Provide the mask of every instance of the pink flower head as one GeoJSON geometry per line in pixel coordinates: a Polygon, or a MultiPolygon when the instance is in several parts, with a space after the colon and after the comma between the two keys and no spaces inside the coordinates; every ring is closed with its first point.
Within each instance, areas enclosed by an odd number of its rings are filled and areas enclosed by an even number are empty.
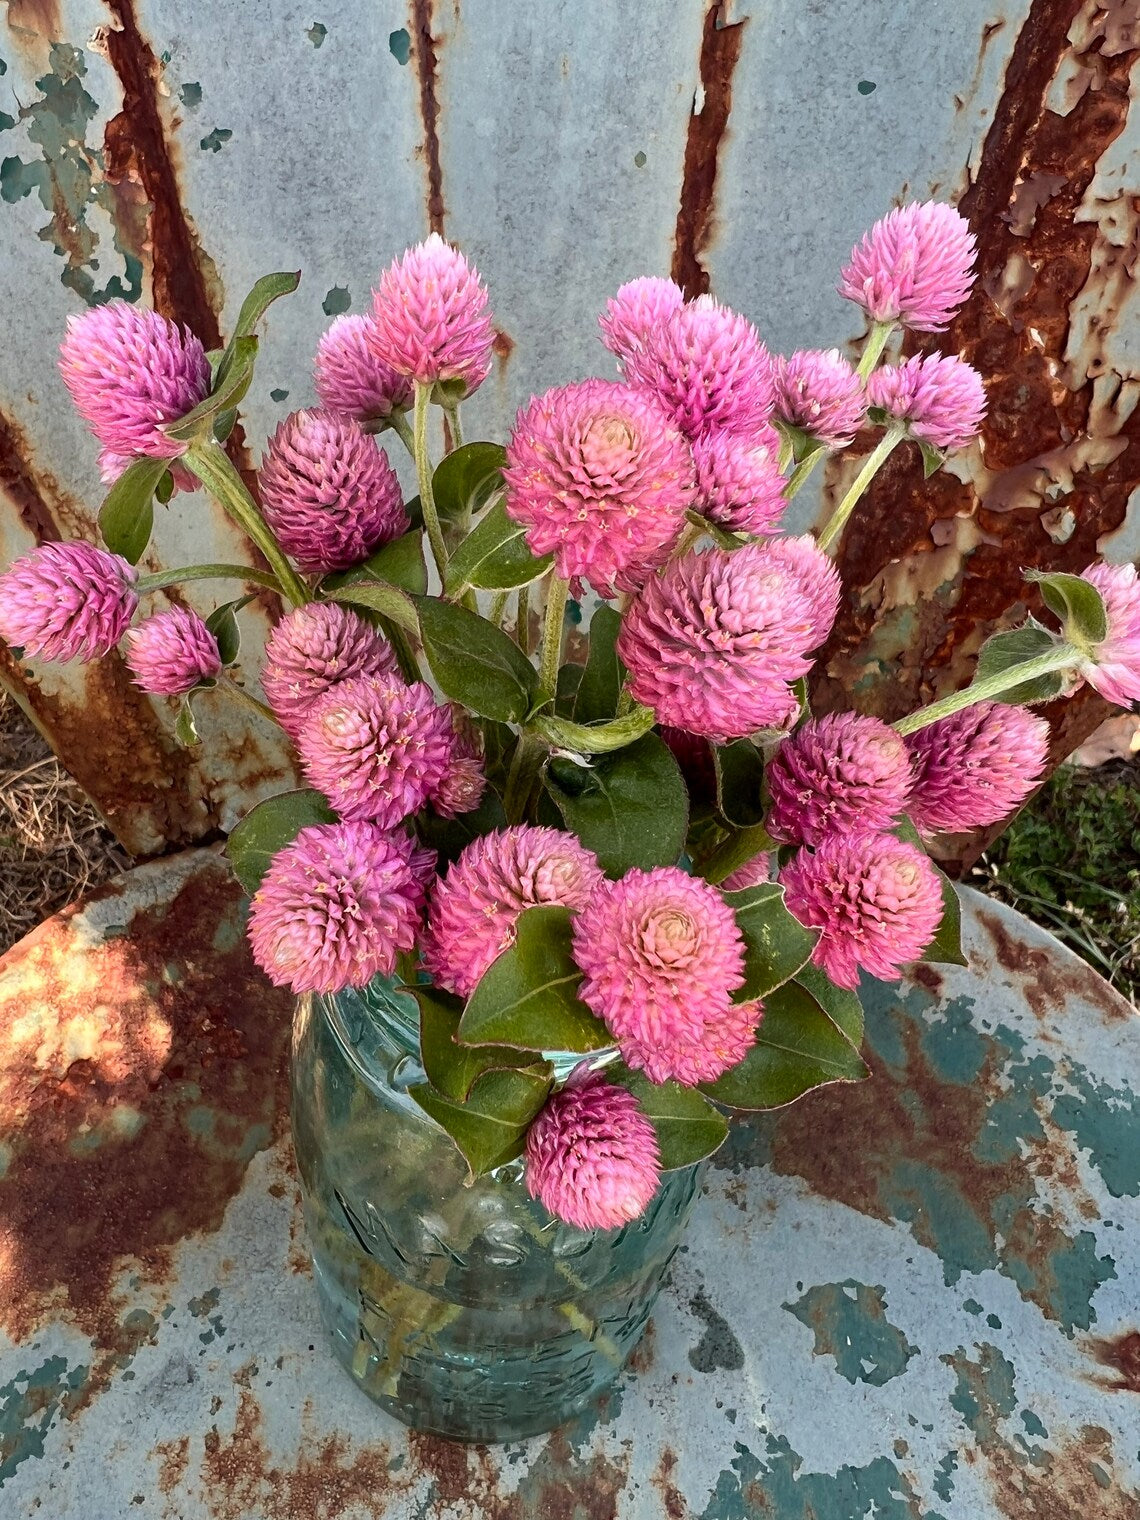
{"type": "Polygon", "coordinates": [[[389,417],[394,409],[410,407],[412,400],[412,388],[409,380],[377,357],[373,348],[374,323],[371,317],[364,315],[342,315],[333,322],[320,339],[315,362],[315,386],[321,406],[329,411],[348,416],[361,423],[374,422],[389,417]]]}
{"type": "Polygon", "coordinates": [[[809,432],[829,449],[844,447],[853,440],[865,418],[867,399],[863,383],[852,365],[836,349],[799,351],[776,361],[776,412],[786,422],[809,432]]]}
{"type": "Polygon", "coordinates": [[[588,580],[602,595],[631,588],[662,560],[683,529],[685,511],[693,503],[695,486],[691,450],[655,398],[621,383],[592,379],[548,391],[520,411],[506,452],[507,512],[527,529],[527,543],[534,555],[555,554],[557,573],[565,578],[588,580]]]}
{"type": "Polygon", "coordinates": [[[425,903],[425,858],[410,838],[363,821],[306,826],[290,845],[275,855],[252,901],[248,929],[254,959],[275,985],[290,987],[296,993],[330,993],[367,984],[375,975],[391,975],[399,952],[413,950],[425,903]]]}
{"type": "Polygon", "coordinates": [[[620,881],[603,881],[578,916],[573,927],[573,955],[585,975],[578,996],[609,1026],[629,1067],[644,1070],[652,1082],[676,1080],[689,1085],[715,1078],[740,1061],[753,1043],[762,1011],[757,1003],[733,1005],[730,995],[744,982],[744,941],[732,910],[713,886],[672,866],[647,871],[631,869],[620,881]]]}
{"type": "Polygon", "coordinates": [[[753,434],[769,419],[775,400],[772,359],[749,321],[706,295],[681,306],[646,335],[643,348],[624,357],[622,367],[630,383],[656,392],[683,432],[692,438],[711,427],[753,434]]]}
{"type": "Polygon", "coordinates": [[[621,286],[614,297],[609,300],[599,322],[605,347],[621,360],[643,350],[650,332],[682,306],[685,298],[681,289],[673,280],[657,277],[641,277],[621,286]]]}
{"type": "Polygon", "coordinates": [[[549,1099],[528,1130],[526,1144],[526,1182],[529,1193],[552,1214],[579,1229],[590,1231],[616,1228],[640,1216],[657,1191],[660,1173],[659,1149],[655,1130],[632,1093],[595,1072],[574,1077],[549,1099]]]}
{"type": "Polygon", "coordinates": [[[1140,699],[1140,580],[1134,565],[1112,565],[1098,561],[1082,572],[1082,577],[1099,591],[1105,604],[1107,623],[1106,637],[1079,667],[1079,674],[1106,700],[1126,707],[1140,699]]]}
{"type": "Polygon", "coordinates": [[[768,563],[779,566],[792,576],[813,610],[809,647],[814,649],[825,642],[837,615],[842,594],[842,583],[834,562],[822,551],[810,535],[794,537],[775,537],[765,545],[768,563]]]}
{"type": "Polygon", "coordinates": [[[734,532],[762,536],[775,531],[785,508],[784,489],[787,483],[778,467],[779,439],[773,428],[765,425],[753,435],[719,429],[709,430],[694,441],[693,454],[697,476],[699,506],[711,520],[734,532]]]}
{"type": "Polygon", "coordinates": [[[866,389],[871,406],[882,408],[892,417],[907,424],[911,436],[941,449],[953,450],[964,448],[979,432],[986,410],[985,392],[979,373],[958,357],[932,354],[914,356],[899,365],[882,367],[871,375],[866,389]]]}
{"type": "Polygon", "coordinates": [[[375,356],[396,373],[426,384],[442,381],[462,382],[468,395],[475,391],[490,372],[494,337],[485,285],[465,257],[434,232],[428,239],[403,253],[384,273],[374,294],[374,327],[370,334],[375,356]]]}
{"type": "Polygon", "coordinates": [[[397,661],[389,642],[356,612],[335,603],[312,602],[290,612],[275,627],[265,645],[265,663],[261,679],[263,691],[279,723],[294,742],[310,716],[316,699],[340,682],[355,676],[391,677],[397,674],[397,661]]]}
{"type": "Polygon", "coordinates": [[[14,562],[0,578],[0,636],[27,654],[53,661],[81,660],[90,661],[110,652],[125,632],[139,603],[134,588],[138,573],[125,559],[82,541],[45,543],[14,562]]]}
{"type": "Polygon", "coordinates": [[[1000,821],[1023,802],[1043,773],[1048,757],[1049,724],[1020,707],[986,700],[936,722],[909,736],[906,741],[913,759],[916,785],[907,810],[918,828],[924,835],[979,827],[1000,821]]]}
{"type": "Polygon", "coordinates": [[[572,909],[581,909],[603,877],[593,853],[585,849],[573,835],[551,828],[520,825],[478,837],[470,843],[437,884],[432,897],[423,959],[436,984],[465,998],[470,995],[493,960],[514,942],[517,918],[527,908],[543,904],[559,904],[572,909]]]}
{"type": "Polygon", "coordinates": [[[344,819],[373,821],[386,828],[393,827],[421,807],[441,783],[451,764],[455,741],[450,715],[424,683],[405,684],[398,676],[359,676],[340,681],[317,699],[296,740],[307,781],[325,795],[334,809],[344,819]]]}
{"type": "Polygon", "coordinates": [[[487,783],[479,747],[461,709],[451,707],[451,714],[455,741],[449,766],[429,800],[439,815],[449,819],[474,811],[481,803],[487,783]]]}
{"type": "Polygon", "coordinates": [[[772,856],[766,852],[762,852],[731,873],[721,885],[724,892],[734,892],[746,890],[752,887],[769,882],[772,874],[772,856]]]}
{"type": "Polygon", "coordinates": [[[932,941],[943,914],[940,881],[923,851],[889,834],[845,833],[826,835],[813,854],[802,848],[781,872],[788,909],[804,924],[821,932],[811,958],[838,987],[855,989],[861,968],[880,980],[897,981],[902,967],[920,957],[932,941]]]}
{"type": "MultiPolygon", "coordinates": [[[[723,743],[767,727],[787,727],[799,709],[789,685],[811,667],[809,652],[822,642],[835,615],[828,586],[826,597],[809,584],[810,578],[772,553],[772,546],[755,544],[731,552],[715,549],[683,555],[649,580],[630,602],[616,647],[629,672],[629,690],[636,700],[653,708],[660,723],[686,729],[723,743]]],[[[803,545],[803,555],[824,555],[803,545]]]]}
{"type": "Polygon", "coordinates": [[[127,634],[127,663],[135,677],[136,684],[147,693],[166,696],[182,696],[204,679],[217,677],[222,667],[217,640],[198,614],[185,607],[174,606],[145,619],[127,634]]]}
{"type": "Polygon", "coordinates": [[[827,834],[857,830],[886,831],[900,818],[914,782],[906,743],[893,729],[877,718],[841,712],[809,720],[781,744],[769,764],[765,776],[772,802],[768,828],[775,839],[816,846],[827,834]]]}
{"type": "Polygon", "coordinates": [[[259,475],[264,515],[283,548],[306,574],[348,569],[365,558],[378,547],[403,533],[410,526],[398,480],[385,454],[352,418],[325,410],[301,410],[282,421],[270,442],[259,475]]]}
{"type": "Polygon", "coordinates": [[[874,322],[900,321],[918,331],[939,331],[945,328],[966,300],[972,286],[976,242],[964,217],[944,202],[913,203],[891,211],[864,236],[841,275],[839,294],[859,304],[874,322]]]}

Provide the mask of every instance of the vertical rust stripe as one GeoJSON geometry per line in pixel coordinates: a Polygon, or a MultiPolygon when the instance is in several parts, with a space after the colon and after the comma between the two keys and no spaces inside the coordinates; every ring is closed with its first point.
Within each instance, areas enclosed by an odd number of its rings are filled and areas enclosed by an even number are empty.
{"type": "Polygon", "coordinates": [[[439,132],[440,106],[437,85],[438,63],[437,43],[432,31],[433,15],[433,0],[411,0],[411,26],[420,95],[420,108],[424,131],[424,149],[427,172],[427,215],[431,231],[443,235],[445,222],[445,207],[443,198],[439,132]]]}
{"type": "Polygon", "coordinates": [[[61,530],[30,465],[30,445],[23,431],[0,411],[0,489],[14,505],[23,523],[34,535],[37,542],[58,541],[61,537],[61,530]]]}

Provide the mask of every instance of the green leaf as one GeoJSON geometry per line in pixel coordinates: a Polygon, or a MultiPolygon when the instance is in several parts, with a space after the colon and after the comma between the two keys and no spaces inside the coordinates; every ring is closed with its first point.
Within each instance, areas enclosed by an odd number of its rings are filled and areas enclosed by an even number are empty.
{"type": "Polygon", "coordinates": [[[1107,637],[1107,616],[1104,601],[1098,589],[1080,576],[1059,572],[1045,572],[1032,569],[1024,571],[1025,579],[1038,585],[1045,603],[1063,623],[1066,639],[1087,651],[1107,637]]]}
{"type": "Polygon", "coordinates": [[[549,760],[543,781],[566,824],[597,857],[604,871],[618,877],[631,868],[651,869],[658,865],[675,864],[683,850],[688,824],[688,797],[679,767],[669,749],[657,735],[650,732],[634,744],[605,757],[589,768],[559,757],[549,760]]]}
{"type": "Polygon", "coordinates": [[[155,491],[168,466],[168,460],[143,457],[133,460],[111,487],[99,511],[99,529],[107,548],[135,565],[147,548],[153,525],[153,499],[155,491]]]}
{"type": "Polygon", "coordinates": [[[335,599],[343,588],[376,582],[399,589],[413,595],[423,595],[427,589],[427,576],[421,532],[414,529],[383,546],[358,565],[349,570],[328,575],[321,580],[320,594],[335,599]]]}
{"type": "Polygon", "coordinates": [[[943,916],[934,939],[919,959],[924,962],[967,966],[969,962],[962,949],[961,936],[961,903],[953,883],[938,867],[933,866],[940,880],[943,903],[943,916]]]}
{"type": "Polygon", "coordinates": [[[243,817],[229,835],[226,851],[236,876],[246,892],[252,896],[259,886],[274,856],[293,841],[304,826],[335,822],[335,816],[323,794],[311,789],[302,789],[278,794],[257,805],[243,817]]]}
{"type": "Polygon", "coordinates": [[[760,753],[750,741],[743,739],[723,746],[711,745],[716,774],[718,809],[729,825],[747,828],[763,822],[765,810],[762,793],[764,766],[760,753]]]}
{"type": "Polygon", "coordinates": [[[555,696],[555,711],[559,716],[572,717],[577,693],[584,671],[582,666],[572,663],[565,663],[559,668],[555,696]]]}
{"type": "Polygon", "coordinates": [[[737,892],[723,894],[726,902],[734,911],[737,923],[745,939],[745,983],[734,995],[734,1001],[742,1002],[764,997],[796,975],[808,962],[818,936],[815,932],[804,927],[785,907],[783,885],[768,882],[737,892]]]}
{"type": "Polygon", "coordinates": [[[174,739],[181,748],[191,748],[198,744],[200,740],[191,703],[191,693],[185,693],[180,704],[174,728],[174,739]]]}
{"type": "Polygon", "coordinates": [[[925,440],[918,440],[923,464],[924,479],[928,479],[942,467],[945,457],[943,453],[925,440]]]}
{"type": "Polygon", "coordinates": [[[173,494],[174,488],[173,476],[168,468],[160,478],[154,492],[154,498],[162,505],[168,504],[173,494]]]}
{"type": "Polygon", "coordinates": [[[506,634],[478,614],[430,597],[415,597],[424,650],[433,676],[445,695],[478,714],[504,722],[520,722],[530,710],[537,687],[537,673],[522,651],[506,634]]]}
{"type": "Polygon", "coordinates": [[[596,607],[589,622],[589,651],[586,666],[579,685],[573,716],[577,723],[584,724],[613,718],[616,714],[625,672],[615,647],[622,623],[621,616],[615,609],[604,604],[596,607]]]}
{"type": "Polygon", "coordinates": [[[209,397],[176,421],[164,425],[162,430],[171,438],[180,441],[193,441],[222,413],[237,406],[244,397],[252,380],[258,345],[257,337],[242,336],[233,339],[227,352],[228,364],[223,360],[215,390],[209,397]]]}
{"type": "Polygon", "coordinates": [[[436,850],[441,867],[448,865],[476,838],[498,829],[505,828],[507,823],[501,800],[496,792],[488,787],[477,809],[453,818],[445,818],[433,812],[423,812],[419,815],[418,828],[424,844],[436,850]]]}
{"type": "MultiPolygon", "coordinates": [[[[1019,628],[995,634],[986,641],[979,652],[973,684],[1002,673],[1043,654],[1056,646],[1057,640],[1048,630],[1032,621],[1019,628]]],[[[1064,684],[1063,673],[1057,672],[1035,678],[1007,690],[993,700],[1012,705],[1032,704],[1050,700],[1060,694],[1064,684]]]]}
{"type": "Polygon", "coordinates": [[[548,744],[583,755],[607,753],[619,750],[637,741],[653,727],[655,719],[652,709],[638,705],[629,714],[592,726],[585,726],[551,715],[541,715],[535,718],[531,726],[548,744]]]}
{"type": "Polygon", "coordinates": [[[820,968],[809,962],[796,974],[794,980],[812,995],[832,1021],[858,1051],[864,1034],[864,1016],[861,1003],[856,992],[835,986],[820,968]]]}
{"type": "Polygon", "coordinates": [[[643,1073],[631,1071],[620,1062],[605,1068],[605,1076],[634,1093],[643,1112],[653,1125],[657,1135],[662,1171],[669,1171],[694,1164],[716,1151],[728,1135],[727,1119],[697,1090],[672,1081],[657,1084],[648,1080],[643,1073]]]}
{"type": "Polygon", "coordinates": [[[488,442],[472,442],[446,456],[433,473],[432,487],[437,511],[441,519],[453,519],[475,514],[503,487],[501,471],[506,459],[505,449],[500,445],[488,442]]]}
{"type": "Polygon", "coordinates": [[[778,432],[792,444],[793,459],[797,464],[814,454],[820,452],[824,447],[814,435],[802,428],[773,417],[772,421],[778,432]]]}
{"type": "MultiPolygon", "coordinates": [[[[227,355],[233,347],[233,340],[252,333],[269,307],[275,300],[296,290],[302,277],[299,271],[273,273],[258,279],[241,306],[230,347],[226,351],[227,355]]],[[[220,365],[225,366],[225,354],[220,365]]]]}
{"type": "Polygon", "coordinates": [[[522,1070],[490,1070],[476,1079],[464,1104],[442,1096],[426,1083],[408,1088],[411,1098],[451,1136],[463,1155],[473,1176],[483,1175],[521,1154],[527,1128],[544,1104],[552,1083],[552,1071],[546,1063],[522,1070]]]}
{"type": "Polygon", "coordinates": [[[525,540],[526,528],[509,517],[501,499],[494,503],[454,552],[447,568],[446,589],[450,596],[457,598],[467,589],[508,590],[530,584],[544,575],[553,563],[553,554],[538,558],[531,554],[525,540]]]}
{"type": "Polygon", "coordinates": [[[235,614],[254,599],[250,594],[218,606],[205,621],[206,626],[216,639],[223,666],[229,666],[235,663],[239,655],[241,638],[235,614]]]}
{"type": "Polygon", "coordinates": [[[523,1067],[533,1069],[541,1066],[533,1052],[502,1046],[472,1046],[458,1043],[457,1034],[463,1007],[462,1000],[444,991],[431,987],[414,987],[407,990],[415,997],[420,1009],[420,1047],[422,1064],[432,1086],[444,1097],[460,1103],[466,1100],[475,1081],[486,1071],[523,1067]]]}
{"type": "Polygon", "coordinates": [[[387,617],[395,624],[414,634],[419,632],[419,621],[412,598],[397,588],[368,578],[338,587],[330,593],[329,599],[341,604],[363,607],[387,617]]]}
{"type": "Polygon", "coordinates": [[[546,904],[525,910],[516,921],[516,941],[491,964],[470,996],[459,1027],[459,1039],[470,1044],[504,1044],[534,1051],[551,1050],[583,1052],[607,1048],[614,1043],[608,1029],[576,996],[583,977],[571,954],[572,916],[568,908],[546,904]]]}

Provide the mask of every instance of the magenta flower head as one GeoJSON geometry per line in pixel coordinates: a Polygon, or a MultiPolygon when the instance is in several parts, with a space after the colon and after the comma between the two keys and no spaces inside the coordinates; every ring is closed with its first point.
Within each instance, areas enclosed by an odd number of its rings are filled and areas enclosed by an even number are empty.
{"type": "Polygon", "coordinates": [[[452,756],[448,768],[437,786],[428,798],[439,815],[449,819],[474,811],[481,803],[487,783],[479,747],[461,709],[451,707],[454,738],[452,756]]]}
{"type": "Polygon", "coordinates": [[[972,286],[976,244],[967,222],[951,207],[941,202],[914,203],[891,211],[866,234],[842,272],[838,293],[861,306],[870,318],[878,323],[898,320],[917,331],[939,331],[945,328],[966,300],[972,286]]]}
{"type": "Polygon", "coordinates": [[[842,593],[842,585],[838,571],[829,556],[819,549],[813,536],[774,537],[765,545],[768,564],[777,565],[794,579],[812,609],[811,648],[820,646],[827,638],[838,612],[842,593]]]}
{"type": "Polygon", "coordinates": [[[466,258],[434,232],[427,240],[406,251],[384,271],[374,295],[374,325],[369,335],[376,358],[396,372],[420,383],[461,382],[469,396],[490,373],[494,335],[486,288],[466,258]]]}
{"type": "Polygon", "coordinates": [[[836,349],[799,351],[776,362],[776,413],[783,421],[809,432],[829,449],[844,447],[852,441],[862,424],[866,413],[867,399],[863,383],[852,365],[836,349]]]}
{"type": "Polygon", "coordinates": [[[399,952],[413,950],[425,903],[425,860],[410,838],[364,822],[344,822],[303,828],[292,843],[275,855],[252,901],[248,929],[254,960],[276,986],[288,986],[296,993],[333,993],[348,987],[364,987],[375,975],[391,975],[399,952]]]}
{"type": "Polygon", "coordinates": [[[506,505],[511,518],[527,527],[527,544],[535,555],[555,554],[557,573],[565,578],[587,580],[603,596],[632,587],[663,559],[683,528],[685,511],[694,501],[695,483],[691,451],[656,398],[617,382],[593,379],[547,391],[519,412],[507,450],[506,505]]]}
{"type": "Polygon", "coordinates": [[[1140,699],[1140,579],[1134,565],[1112,565],[1098,561],[1081,573],[1082,577],[1099,591],[1105,605],[1107,624],[1106,637],[1078,667],[1080,676],[1107,700],[1126,707],[1140,699]]]}
{"type": "Polygon", "coordinates": [[[979,432],[986,410],[985,392],[979,373],[957,356],[915,355],[898,366],[886,366],[874,371],[868,382],[867,393],[870,404],[885,410],[890,417],[907,424],[910,435],[939,449],[954,450],[964,448],[979,432]]]}
{"type": "Polygon", "coordinates": [[[168,696],[184,695],[204,679],[215,678],[222,668],[217,640],[198,614],[188,608],[174,606],[144,620],[127,634],[127,663],[141,689],[150,694],[168,696]]]}
{"type": "Polygon", "coordinates": [[[139,603],[134,588],[138,573],[125,559],[82,541],[47,543],[16,560],[0,578],[0,634],[10,645],[50,661],[93,660],[109,653],[125,632],[139,603]]]}
{"type": "Polygon", "coordinates": [[[753,435],[717,429],[706,431],[694,441],[693,452],[698,484],[698,503],[702,511],[713,521],[734,532],[762,536],[776,531],[786,503],[783,493],[787,482],[778,469],[779,439],[773,428],[766,425],[753,435]]]}
{"type": "Polygon", "coordinates": [[[907,738],[915,773],[914,791],[907,810],[915,824],[924,835],[975,828],[1001,821],[1025,800],[1044,771],[1048,756],[1049,728],[1046,721],[1017,706],[983,701],[923,728],[907,738]]]}
{"type": "Polygon", "coordinates": [[[746,890],[752,887],[769,882],[772,875],[772,855],[766,852],[762,852],[731,873],[721,885],[724,892],[733,892],[746,890]]]}
{"type": "Polygon", "coordinates": [[[857,830],[886,831],[903,813],[913,782],[910,755],[903,739],[880,719],[841,712],[809,720],[781,744],[767,767],[765,777],[772,801],[768,830],[777,840],[816,846],[827,834],[857,830]]]}
{"type": "Polygon", "coordinates": [[[353,418],[323,410],[301,410],[284,419],[269,442],[259,475],[264,515],[282,547],[305,573],[321,573],[349,568],[364,559],[379,546],[402,534],[409,526],[399,481],[385,454],[353,418]]]}
{"type": "Polygon", "coordinates": [[[516,920],[527,907],[556,903],[575,910],[582,908],[603,877],[594,854],[583,847],[573,835],[551,828],[520,825],[478,837],[470,843],[438,883],[432,896],[423,959],[436,984],[466,999],[495,958],[514,942],[516,920]]]}
{"type": "Polygon", "coordinates": [[[855,989],[861,968],[880,980],[897,981],[902,967],[920,957],[932,941],[943,914],[940,881],[923,851],[889,834],[849,833],[827,835],[813,854],[802,848],[780,873],[780,879],[786,887],[786,906],[804,924],[821,932],[811,958],[838,987],[855,989]]]}
{"type": "Polygon", "coordinates": [[[606,348],[621,360],[643,350],[650,332],[682,306],[685,298],[681,289],[673,280],[657,277],[641,277],[623,285],[607,303],[605,311],[599,319],[603,342],[606,348]]]}
{"type": "Polygon", "coordinates": [[[730,996],[744,981],[744,940],[732,911],[715,887],[672,866],[647,871],[633,869],[618,881],[603,881],[577,917],[573,929],[573,956],[585,975],[578,996],[609,1026],[629,1067],[644,1070],[652,1082],[676,1080],[689,1085],[715,1078],[740,1061],[753,1043],[762,1011],[757,1003],[733,1004],[730,996]]]}
{"type": "Polygon", "coordinates": [[[388,418],[394,409],[410,407],[412,400],[412,388],[408,377],[399,373],[376,357],[373,346],[374,322],[366,315],[343,315],[333,322],[320,339],[314,367],[316,392],[322,407],[366,424],[388,418]]]}
{"type": "Polygon", "coordinates": [[[554,1216],[583,1231],[614,1229],[640,1216],[656,1193],[661,1171],[656,1132],[631,1092],[609,1081],[600,1072],[575,1073],[563,1088],[551,1096],[529,1128],[526,1143],[526,1182],[529,1193],[554,1216]]]}
{"type": "Polygon", "coordinates": [[[355,676],[338,683],[318,698],[296,741],[307,781],[326,796],[334,809],[344,819],[373,821],[390,829],[417,810],[440,785],[452,762],[455,739],[449,711],[438,705],[431,690],[422,683],[405,684],[398,676],[355,676]]]}
{"type": "Polygon", "coordinates": [[[261,679],[262,688],[278,722],[294,742],[310,715],[316,699],[341,681],[357,676],[389,677],[397,675],[397,660],[388,641],[353,610],[334,603],[311,602],[290,612],[275,627],[265,645],[265,662],[261,679]]]}

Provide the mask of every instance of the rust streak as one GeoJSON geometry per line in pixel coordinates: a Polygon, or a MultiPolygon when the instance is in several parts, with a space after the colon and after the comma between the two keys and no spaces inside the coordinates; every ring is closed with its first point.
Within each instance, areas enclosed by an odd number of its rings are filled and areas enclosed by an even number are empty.
{"type": "Polygon", "coordinates": [[[62,537],[60,527],[30,464],[31,444],[22,429],[0,412],[0,489],[14,505],[23,523],[35,536],[37,542],[57,541],[62,537]]]}
{"type": "Polygon", "coordinates": [[[1093,1340],[1089,1348],[1100,1364],[1111,1369],[1116,1375],[1112,1381],[1102,1381],[1101,1385],[1110,1391],[1123,1391],[1140,1394],[1140,1331],[1132,1330],[1114,1338],[1093,1340]]]}
{"type": "Polygon", "coordinates": [[[416,68],[419,82],[420,108],[424,131],[424,148],[427,170],[427,215],[431,231],[443,235],[445,223],[445,207],[443,197],[439,131],[440,104],[437,86],[438,64],[438,45],[432,31],[433,15],[433,0],[411,0],[410,11],[416,68]]]}

